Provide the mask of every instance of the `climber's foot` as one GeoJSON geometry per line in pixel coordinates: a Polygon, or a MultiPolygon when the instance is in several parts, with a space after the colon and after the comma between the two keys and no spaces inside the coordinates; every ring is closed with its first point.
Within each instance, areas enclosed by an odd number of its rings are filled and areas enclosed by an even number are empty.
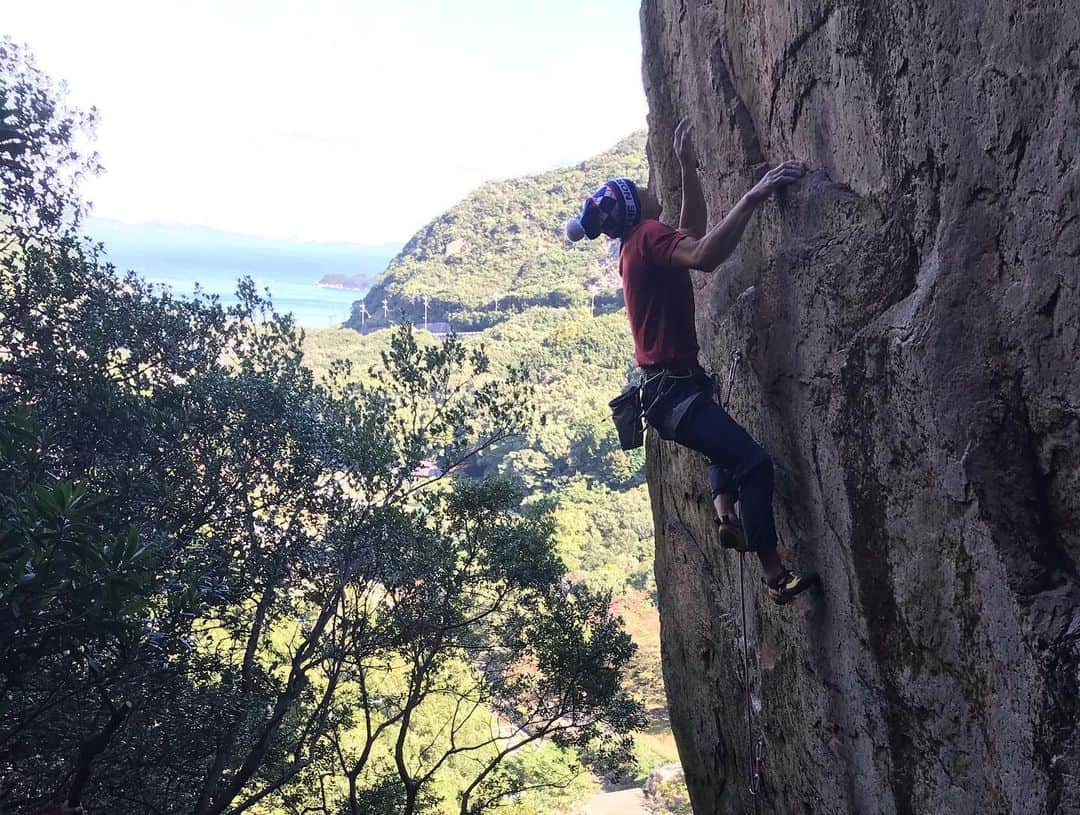
{"type": "Polygon", "coordinates": [[[734,549],[740,551],[748,551],[745,534],[740,520],[736,516],[722,515],[717,520],[717,527],[720,545],[724,548],[734,549]]]}
{"type": "Polygon", "coordinates": [[[785,569],[773,579],[763,580],[767,588],[769,597],[778,605],[784,605],[791,602],[797,596],[819,582],[818,574],[812,572],[798,573],[789,569],[785,569]]]}

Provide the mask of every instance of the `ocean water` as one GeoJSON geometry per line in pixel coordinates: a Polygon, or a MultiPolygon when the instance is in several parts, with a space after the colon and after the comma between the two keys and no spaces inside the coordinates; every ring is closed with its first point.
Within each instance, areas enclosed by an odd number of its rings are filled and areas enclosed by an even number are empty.
{"type": "Polygon", "coordinates": [[[400,248],[397,244],[374,246],[277,241],[222,233],[203,228],[169,224],[132,225],[101,219],[89,219],[86,230],[91,237],[104,243],[108,259],[121,271],[133,270],[149,282],[169,286],[175,294],[190,295],[198,284],[206,294],[218,294],[225,305],[236,303],[235,291],[239,277],[250,276],[261,291],[268,288],[276,311],[291,312],[302,327],[326,327],[340,324],[350,316],[353,303],[362,298],[367,289],[341,290],[316,285],[324,274],[365,275],[374,280],[400,248]]]}

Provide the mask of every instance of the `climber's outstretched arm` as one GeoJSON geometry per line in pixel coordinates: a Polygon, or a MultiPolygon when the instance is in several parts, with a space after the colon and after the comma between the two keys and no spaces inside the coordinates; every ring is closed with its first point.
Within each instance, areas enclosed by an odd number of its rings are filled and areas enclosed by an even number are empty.
{"type": "Polygon", "coordinates": [[[707,210],[697,170],[697,160],[692,140],[692,129],[688,119],[684,118],[676,128],[674,136],[674,150],[680,164],[682,197],[679,224],[680,231],[693,238],[701,238],[705,234],[707,222],[707,210]]]}
{"type": "Polygon", "coordinates": [[[787,161],[768,171],[754,187],[744,195],[732,210],[700,239],[690,235],[678,242],[670,257],[673,266],[696,269],[711,272],[734,251],[754,210],[773,192],[801,178],[806,172],[805,165],[796,161],[787,161]]]}

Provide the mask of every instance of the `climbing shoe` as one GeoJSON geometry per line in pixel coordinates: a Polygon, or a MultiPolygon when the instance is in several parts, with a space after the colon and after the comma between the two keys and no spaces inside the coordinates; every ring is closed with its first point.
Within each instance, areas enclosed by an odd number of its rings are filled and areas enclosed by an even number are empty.
{"type": "Polygon", "coordinates": [[[767,589],[769,597],[778,605],[784,605],[792,601],[798,595],[820,581],[815,573],[800,574],[790,570],[785,570],[774,580],[770,581],[763,579],[767,589]]]}
{"type": "Polygon", "coordinates": [[[743,527],[739,519],[732,516],[720,516],[717,520],[717,527],[720,547],[742,551],[749,551],[743,527]]]}

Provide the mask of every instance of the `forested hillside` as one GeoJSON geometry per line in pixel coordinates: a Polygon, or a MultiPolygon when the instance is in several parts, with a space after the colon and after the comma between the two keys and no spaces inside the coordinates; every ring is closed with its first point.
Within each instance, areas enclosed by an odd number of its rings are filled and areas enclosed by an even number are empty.
{"type": "Polygon", "coordinates": [[[591,305],[594,293],[609,306],[617,302],[618,281],[606,243],[566,242],[561,226],[568,216],[577,212],[584,197],[608,177],[623,176],[644,182],[646,177],[645,134],[639,131],[607,151],[572,167],[525,177],[486,183],[415,234],[365,297],[362,305],[368,312],[361,320],[359,303],[349,324],[357,328],[374,329],[396,321],[403,315],[420,324],[427,297],[429,321],[446,322],[458,330],[490,326],[510,312],[541,305],[562,307],[591,305]]]}

